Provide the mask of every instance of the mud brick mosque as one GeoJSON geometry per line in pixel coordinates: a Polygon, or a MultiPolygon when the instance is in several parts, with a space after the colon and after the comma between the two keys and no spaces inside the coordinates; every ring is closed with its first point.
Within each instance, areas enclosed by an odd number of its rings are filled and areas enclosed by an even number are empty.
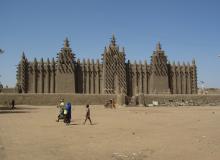
{"type": "Polygon", "coordinates": [[[197,94],[197,69],[194,59],[191,64],[182,62],[182,64],[173,62],[171,65],[167,58],[159,42],[156,46],[156,48],[151,57],[151,61],[148,65],[147,61],[130,63],[132,62],[126,60],[126,56],[124,48],[120,49],[116,42],[115,37],[113,34],[109,46],[105,47],[103,54],[101,56],[101,61],[97,60],[83,59],[82,61],[76,60],[75,55],[70,47],[68,39],[65,39],[63,47],[57,55],[57,59],[48,60],[44,61],[42,57],[39,62],[35,57],[34,61],[29,61],[23,53],[17,69],[17,89],[19,93],[64,93],[87,94],[123,94],[131,97],[138,94],[197,94]]]}

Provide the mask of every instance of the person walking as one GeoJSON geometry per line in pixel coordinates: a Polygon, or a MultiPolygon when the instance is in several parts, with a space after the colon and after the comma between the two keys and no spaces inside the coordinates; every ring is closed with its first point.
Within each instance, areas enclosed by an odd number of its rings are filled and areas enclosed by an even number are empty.
{"type": "Polygon", "coordinates": [[[16,100],[12,99],[11,104],[11,109],[15,109],[15,101],[16,100]]]}
{"type": "Polygon", "coordinates": [[[89,104],[87,104],[86,107],[86,113],[85,120],[83,124],[85,125],[85,124],[88,118],[89,122],[90,120],[90,125],[92,125],[92,122],[90,116],[90,111],[89,104]]]}

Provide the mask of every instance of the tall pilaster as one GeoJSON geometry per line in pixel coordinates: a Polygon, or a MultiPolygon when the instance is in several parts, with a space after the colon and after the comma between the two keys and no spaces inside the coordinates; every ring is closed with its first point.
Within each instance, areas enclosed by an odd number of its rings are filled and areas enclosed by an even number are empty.
{"type": "Polygon", "coordinates": [[[83,82],[82,87],[83,93],[86,93],[86,66],[85,68],[86,64],[85,59],[83,59],[82,66],[82,84],[83,82]]]}
{"type": "Polygon", "coordinates": [[[145,59],[144,63],[143,70],[144,77],[143,75],[143,93],[146,94],[148,93],[148,73],[147,62],[145,59]]]}
{"type": "Polygon", "coordinates": [[[38,65],[36,57],[34,60],[33,67],[33,93],[37,93],[37,83],[38,69],[38,65]]]}
{"type": "Polygon", "coordinates": [[[89,94],[90,92],[90,72],[91,74],[90,67],[90,61],[88,58],[87,63],[86,67],[87,65],[86,72],[87,70],[86,75],[86,93],[89,94]]]}
{"type": "Polygon", "coordinates": [[[132,68],[132,76],[133,74],[132,79],[132,88],[133,94],[131,95],[137,95],[138,94],[137,79],[137,65],[136,61],[135,61],[132,68]]]}
{"type": "Polygon", "coordinates": [[[56,70],[55,61],[53,57],[51,64],[51,82],[50,93],[55,93],[55,84],[56,86],[55,81],[55,76],[56,70]]]}
{"type": "Polygon", "coordinates": [[[180,88],[182,88],[181,83],[181,76],[182,78],[181,73],[181,69],[180,62],[178,62],[177,67],[177,93],[180,94],[182,93],[182,89],[180,88]]]}
{"type": "Polygon", "coordinates": [[[48,93],[50,93],[50,81],[51,77],[50,79],[51,74],[50,63],[49,58],[47,59],[46,70],[46,82],[45,91],[48,93]]]}
{"type": "Polygon", "coordinates": [[[173,87],[172,91],[173,89],[172,93],[174,94],[177,94],[178,93],[177,90],[177,81],[176,68],[175,62],[173,62],[172,69],[172,74],[173,72],[172,77],[172,82],[173,80],[172,89],[173,87]]]}
{"type": "Polygon", "coordinates": [[[187,93],[187,88],[186,75],[186,66],[184,62],[183,61],[182,70],[182,74],[183,72],[182,79],[182,93],[185,94],[187,93]]]}
{"type": "Polygon", "coordinates": [[[187,64],[187,92],[188,94],[192,94],[191,80],[191,68],[189,62],[187,64]]]}
{"type": "Polygon", "coordinates": [[[40,93],[44,93],[44,63],[43,58],[41,58],[40,67],[40,93]]]}
{"type": "Polygon", "coordinates": [[[95,92],[96,94],[100,94],[100,68],[99,59],[98,61],[97,59],[96,63],[95,67],[96,65],[96,70],[95,83],[95,92]]]}
{"type": "Polygon", "coordinates": [[[195,61],[195,59],[193,59],[192,64],[192,92],[193,94],[197,94],[197,69],[195,61]]]}
{"type": "Polygon", "coordinates": [[[91,94],[94,94],[95,92],[95,85],[94,87],[95,83],[94,78],[95,78],[94,73],[95,75],[95,69],[94,71],[95,68],[94,63],[94,59],[92,59],[91,72],[91,94]]]}
{"type": "Polygon", "coordinates": [[[143,93],[143,81],[142,83],[143,77],[143,75],[142,68],[143,70],[141,61],[139,61],[138,69],[139,75],[139,80],[138,85],[139,89],[139,93],[143,93]]]}

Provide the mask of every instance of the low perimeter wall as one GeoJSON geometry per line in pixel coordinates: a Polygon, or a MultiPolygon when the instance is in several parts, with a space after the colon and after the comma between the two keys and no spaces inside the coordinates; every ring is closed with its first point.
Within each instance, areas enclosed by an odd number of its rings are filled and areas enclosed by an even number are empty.
{"type": "Polygon", "coordinates": [[[220,105],[220,94],[204,95],[200,95],[192,94],[194,95],[184,94],[180,94],[176,95],[172,94],[173,95],[144,95],[144,103],[147,104],[151,104],[153,100],[154,101],[158,101],[161,104],[166,104],[170,102],[170,101],[177,102],[187,101],[190,102],[190,101],[200,105],[210,105],[215,104],[220,105]]]}
{"type": "MultiPolygon", "coordinates": [[[[115,95],[101,95],[79,94],[24,94],[0,93],[0,104],[2,105],[7,103],[14,99],[16,104],[39,105],[56,105],[58,101],[62,98],[64,98],[66,102],[71,102],[72,104],[83,105],[88,104],[97,105],[101,105],[105,104],[106,101],[110,99],[114,99],[118,101],[118,97],[115,95]]],[[[138,95],[137,98],[137,104],[141,102],[145,105],[150,104],[154,101],[158,101],[160,105],[165,103],[168,104],[168,102],[173,101],[177,102],[188,101],[192,101],[200,105],[208,105],[216,103],[214,104],[220,105],[220,94],[212,95],[162,95],[156,94],[158,95],[142,95],[142,99],[140,102],[138,95]]],[[[122,100],[121,104],[126,102],[122,100]]]]}
{"type": "Polygon", "coordinates": [[[71,102],[72,104],[83,105],[87,104],[98,105],[104,104],[105,102],[106,101],[113,98],[116,98],[116,95],[98,95],[80,94],[5,94],[1,93],[0,96],[0,104],[2,105],[12,101],[12,99],[14,99],[16,104],[18,105],[22,104],[33,105],[56,105],[62,97],[66,102],[71,102]]]}

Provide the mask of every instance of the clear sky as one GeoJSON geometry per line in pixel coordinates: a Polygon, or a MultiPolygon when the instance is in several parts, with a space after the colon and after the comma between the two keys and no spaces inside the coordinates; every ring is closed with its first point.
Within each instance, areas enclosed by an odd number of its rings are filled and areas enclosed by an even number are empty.
{"type": "Polygon", "coordinates": [[[71,47],[78,59],[89,58],[100,59],[105,45],[108,45],[112,32],[116,36],[117,42],[121,47],[125,46],[126,58],[132,61],[137,60],[137,61],[147,59],[149,64],[150,58],[157,42],[160,41],[170,61],[191,62],[195,57],[198,68],[198,85],[201,80],[205,82],[206,87],[220,87],[220,76],[219,72],[220,66],[220,36],[220,0],[0,0],[0,48],[4,49],[5,53],[0,56],[0,82],[4,85],[15,86],[16,82],[16,64],[18,64],[22,53],[24,51],[28,59],[33,60],[35,56],[38,60],[42,57],[45,59],[55,57],[63,45],[63,41],[67,36],[70,40],[71,47]]]}

